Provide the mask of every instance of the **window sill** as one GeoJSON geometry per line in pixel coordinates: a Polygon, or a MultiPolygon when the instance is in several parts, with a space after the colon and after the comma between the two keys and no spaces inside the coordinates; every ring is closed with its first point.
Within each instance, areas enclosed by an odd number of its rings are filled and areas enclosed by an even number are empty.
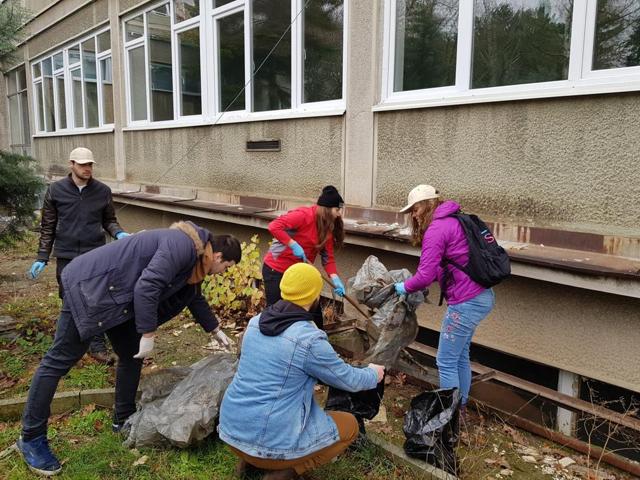
{"type": "Polygon", "coordinates": [[[525,100],[567,97],[630,92],[640,91],[640,82],[636,79],[628,79],[618,82],[606,82],[593,79],[592,80],[576,82],[570,85],[566,83],[560,86],[556,82],[552,85],[521,85],[510,87],[499,87],[473,90],[466,92],[442,92],[436,95],[429,95],[425,93],[412,95],[408,92],[404,92],[396,97],[391,97],[372,107],[372,112],[377,112],[412,109],[499,102],[525,100]]]}
{"type": "Polygon", "coordinates": [[[194,127],[209,126],[224,124],[243,123],[250,122],[280,120],[333,116],[339,116],[345,113],[345,106],[337,106],[331,108],[321,109],[292,111],[288,110],[282,111],[258,112],[246,113],[247,112],[238,113],[228,112],[224,114],[217,120],[210,120],[188,121],[181,120],[169,122],[164,122],[152,123],[144,125],[133,125],[123,128],[124,131],[151,130],[194,127]]]}
{"type": "Polygon", "coordinates": [[[45,132],[39,133],[32,135],[32,138],[40,138],[55,137],[70,136],[85,135],[107,133],[111,133],[115,130],[113,126],[106,127],[102,127],[89,129],[77,130],[67,130],[56,132],[45,132]]]}

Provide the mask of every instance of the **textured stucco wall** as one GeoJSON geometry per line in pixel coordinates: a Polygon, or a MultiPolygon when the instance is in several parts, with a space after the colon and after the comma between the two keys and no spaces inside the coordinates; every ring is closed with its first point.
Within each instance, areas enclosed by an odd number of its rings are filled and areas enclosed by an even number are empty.
{"type": "Polygon", "coordinates": [[[484,104],[380,113],[377,117],[377,153],[376,204],[398,207],[404,204],[409,190],[418,183],[430,183],[471,210],[538,223],[572,224],[576,226],[605,232],[611,227],[629,227],[637,233],[640,222],[640,117],[640,94],[622,94],[547,100],[484,104]]]}
{"type": "Polygon", "coordinates": [[[90,29],[100,23],[108,20],[108,0],[98,0],[80,8],[72,9],[73,5],[62,3],[45,12],[27,28],[34,33],[46,27],[46,30],[28,41],[29,55],[32,58],[90,29]],[[53,23],[62,18],[58,23],[53,23]]]}
{"type": "MultiPolygon", "coordinates": [[[[640,351],[640,330],[637,325],[640,315],[640,300],[563,286],[517,277],[495,288],[497,299],[496,307],[490,316],[482,322],[475,335],[473,342],[507,353],[640,392],[640,351]]],[[[418,262],[418,258],[366,247],[349,245],[337,253],[337,262],[340,274],[345,281],[356,273],[368,255],[376,255],[389,269],[406,268],[414,272],[418,262]]],[[[134,231],[168,226],[181,217],[175,214],[130,206],[119,211],[119,219],[125,228],[134,231]]],[[[259,233],[262,240],[260,247],[264,255],[269,237],[264,230],[194,218],[193,220],[219,233],[231,233],[246,241],[254,233],[259,233]]],[[[419,323],[438,332],[445,307],[437,307],[439,289],[435,283],[430,290],[429,300],[435,304],[422,305],[418,310],[419,323]]]]}
{"type": "Polygon", "coordinates": [[[145,3],[148,3],[152,0],[119,0],[119,7],[118,11],[123,12],[128,10],[134,7],[141,5],[145,3]]]}
{"type": "Polygon", "coordinates": [[[177,185],[248,194],[315,198],[323,186],[329,184],[341,185],[343,121],[342,117],[324,117],[319,118],[247,123],[161,130],[125,131],[126,181],[177,185]],[[246,140],[281,139],[281,152],[245,152],[246,140]],[[176,166],[163,175],[176,162],[176,166]]]}
{"type": "Polygon", "coordinates": [[[92,150],[96,163],[94,167],[94,175],[99,179],[115,179],[114,141],[112,133],[69,136],[33,138],[33,155],[39,162],[44,172],[57,175],[64,174],[68,171],[68,162],[69,154],[75,147],[84,147],[92,150]]]}

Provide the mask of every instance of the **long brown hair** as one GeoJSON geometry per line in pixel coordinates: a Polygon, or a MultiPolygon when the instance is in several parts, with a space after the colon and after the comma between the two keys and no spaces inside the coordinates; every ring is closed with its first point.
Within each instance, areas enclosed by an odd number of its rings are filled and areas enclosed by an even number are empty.
{"type": "Polygon", "coordinates": [[[334,242],[334,247],[338,249],[342,247],[344,242],[344,225],[341,217],[334,219],[331,212],[331,208],[322,206],[317,206],[316,215],[316,224],[318,240],[318,243],[315,247],[318,251],[322,250],[325,246],[329,233],[332,233],[334,242]]]}
{"type": "Polygon", "coordinates": [[[413,208],[417,208],[422,206],[426,207],[424,211],[417,219],[412,216],[412,241],[413,245],[419,245],[422,241],[424,234],[431,223],[433,219],[433,215],[437,207],[441,205],[444,201],[439,198],[434,198],[436,199],[423,200],[413,205],[413,208]]]}

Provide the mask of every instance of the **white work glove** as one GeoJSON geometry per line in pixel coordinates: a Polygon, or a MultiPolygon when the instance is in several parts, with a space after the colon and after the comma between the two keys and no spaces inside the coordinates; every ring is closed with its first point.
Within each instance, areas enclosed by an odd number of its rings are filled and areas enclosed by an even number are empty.
{"type": "Polygon", "coordinates": [[[212,330],[212,335],[215,340],[222,346],[225,348],[229,348],[230,344],[230,340],[226,334],[218,327],[213,332],[212,330]]]}
{"type": "Polygon", "coordinates": [[[146,337],[144,336],[141,337],[139,345],[139,350],[137,354],[133,358],[139,359],[143,359],[149,357],[153,351],[154,347],[154,335],[146,337]]]}

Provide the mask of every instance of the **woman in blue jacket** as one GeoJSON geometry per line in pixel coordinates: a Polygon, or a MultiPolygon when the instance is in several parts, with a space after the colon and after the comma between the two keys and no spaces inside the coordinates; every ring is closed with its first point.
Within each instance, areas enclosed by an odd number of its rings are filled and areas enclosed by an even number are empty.
{"type": "Polygon", "coordinates": [[[242,353],[236,374],[223,399],[220,416],[219,435],[240,458],[239,473],[249,465],[269,471],[262,479],[292,479],[315,467],[327,463],[342,452],[358,437],[358,427],[356,419],[352,414],[344,412],[325,412],[314,400],[313,392],[317,381],[351,392],[373,389],[383,379],[384,367],[372,364],[365,368],[354,368],[340,359],[329,343],[326,334],[315,326],[310,310],[318,300],[322,286],[321,274],[314,266],[303,263],[296,263],[285,271],[280,284],[282,299],[269,307],[250,321],[242,342],[242,353]]]}

